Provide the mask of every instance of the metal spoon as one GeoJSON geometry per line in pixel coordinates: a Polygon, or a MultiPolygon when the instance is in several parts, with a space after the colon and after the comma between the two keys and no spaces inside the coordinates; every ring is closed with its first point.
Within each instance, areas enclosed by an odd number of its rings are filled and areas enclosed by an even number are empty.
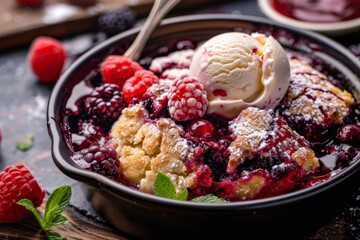
{"type": "Polygon", "coordinates": [[[175,5],[182,0],[155,0],[152,8],[148,17],[141,30],[132,44],[123,55],[135,61],[137,61],[141,54],[145,45],[147,42],[153,31],[163,18],[175,5]]]}

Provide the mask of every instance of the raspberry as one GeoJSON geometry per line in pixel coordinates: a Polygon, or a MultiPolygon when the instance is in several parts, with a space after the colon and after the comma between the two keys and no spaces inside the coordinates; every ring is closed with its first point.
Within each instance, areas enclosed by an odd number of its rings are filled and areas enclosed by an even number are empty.
{"type": "Polygon", "coordinates": [[[36,7],[42,5],[44,2],[44,0],[17,0],[15,1],[19,4],[17,5],[23,6],[27,6],[36,7]]]}
{"type": "Polygon", "coordinates": [[[103,82],[106,83],[110,83],[119,85],[121,89],[122,88],[126,80],[133,76],[137,70],[139,70],[143,68],[136,62],[135,62],[128,58],[121,56],[114,55],[110,55],[102,62],[101,67],[101,73],[103,78],[103,82]]]}
{"type": "Polygon", "coordinates": [[[171,118],[177,121],[184,121],[193,119],[203,117],[206,111],[208,103],[207,97],[207,93],[204,89],[204,87],[200,81],[196,78],[192,77],[185,77],[174,81],[170,89],[170,92],[168,104],[169,111],[171,118]]]}
{"type": "Polygon", "coordinates": [[[38,77],[39,81],[46,83],[52,83],[56,81],[59,77],[64,65],[66,56],[66,52],[64,47],[62,43],[54,38],[41,36],[36,38],[32,43],[28,55],[28,61],[34,74],[38,77]]]}
{"type": "Polygon", "coordinates": [[[111,36],[117,34],[134,26],[136,21],[136,16],[135,12],[128,8],[120,8],[106,13],[98,18],[98,28],[99,30],[104,32],[108,35],[111,36]]]}
{"type": "Polygon", "coordinates": [[[42,203],[45,196],[45,191],[41,188],[36,180],[26,165],[22,163],[19,163],[13,166],[7,166],[4,171],[0,172],[0,222],[6,222],[8,223],[22,220],[31,213],[23,207],[17,204],[18,201],[25,198],[30,200],[34,205],[35,207],[39,207],[42,203]]]}
{"type": "Polygon", "coordinates": [[[95,88],[91,93],[89,97],[85,101],[85,111],[87,111],[87,114],[92,116],[97,122],[101,122],[110,123],[118,119],[122,111],[125,106],[123,102],[123,98],[118,85],[114,84],[105,84],[95,88]]]}
{"type": "Polygon", "coordinates": [[[123,93],[125,102],[128,104],[135,98],[139,100],[142,100],[143,96],[149,87],[153,85],[153,83],[159,82],[158,81],[158,77],[154,75],[151,71],[143,70],[139,70],[137,71],[136,71],[134,76],[126,81],[123,87],[123,93]]]}
{"type": "Polygon", "coordinates": [[[94,172],[98,173],[111,179],[117,179],[119,172],[118,168],[119,166],[119,160],[116,152],[113,148],[109,147],[92,146],[81,151],[76,153],[73,158],[78,164],[83,166],[87,169],[94,172]]]}

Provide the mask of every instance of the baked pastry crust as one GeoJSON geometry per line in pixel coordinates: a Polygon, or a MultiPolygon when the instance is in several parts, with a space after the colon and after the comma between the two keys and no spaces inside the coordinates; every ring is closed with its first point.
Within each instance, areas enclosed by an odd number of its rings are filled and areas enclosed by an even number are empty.
{"type": "Polygon", "coordinates": [[[328,77],[318,71],[305,62],[297,59],[290,59],[290,65],[291,69],[290,86],[280,106],[282,114],[293,128],[310,140],[314,140],[323,132],[327,129],[336,125],[342,124],[344,120],[349,114],[349,107],[354,101],[352,95],[348,92],[337,87],[330,82],[328,77]]]}
{"type": "Polygon", "coordinates": [[[192,185],[194,174],[193,172],[189,172],[184,163],[185,159],[184,157],[187,152],[188,146],[187,140],[179,135],[181,130],[171,118],[164,118],[151,122],[144,122],[147,111],[139,104],[132,107],[124,109],[121,117],[114,123],[111,131],[112,143],[118,154],[120,161],[120,170],[126,179],[138,187],[141,191],[153,193],[154,182],[157,172],[161,172],[167,175],[173,182],[178,193],[192,185]]]}

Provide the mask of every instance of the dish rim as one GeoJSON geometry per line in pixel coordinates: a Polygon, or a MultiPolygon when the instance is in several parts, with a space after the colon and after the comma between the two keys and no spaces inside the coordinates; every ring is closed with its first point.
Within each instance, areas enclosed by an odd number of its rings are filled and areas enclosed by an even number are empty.
{"type": "MultiPolygon", "coordinates": [[[[343,182],[360,169],[360,159],[356,159],[352,164],[344,169],[338,174],[315,186],[276,196],[267,198],[234,202],[218,203],[201,203],[189,201],[181,201],[160,197],[147,193],[136,190],[98,174],[81,168],[75,164],[69,155],[67,161],[63,156],[61,149],[66,145],[57,117],[57,112],[55,107],[58,100],[60,91],[66,87],[68,78],[74,74],[81,63],[95,55],[107,46],[110,46],[122,39],[130,36],[139,32],[141,26],[121,33],[106,40],[85,53],[69,66],[59,79],[55,85],[49,99],[47,109],[47,123],[48,133],[51,139],[51,147],[52,157],[55,164],[62,172],[70,177],[87,185],[101,189],[119,196],[125,196],[138,201],[143,201],[155,204],[192,209],[227,210],[235,209],[249,210],[254,211],[254,210],[271,208],[277,206],[292,204],[300,201],[304,199],[308,199],[324,192],[343,182]]],[[[259,17],[242,15],[216,14],[195,14],[180,16],[165,19],[161,22],[161,26],[165,25],[180,24],[188,24],[194,21],[207,21],[211,20],[230,21],[249,22],[253,24],[259,24],[270,25],[294,32],[303,36],[312,38],[322,43],[332,46],[352,62],[360,68],[360,63],[355,56],[343,46],[331,39],[314,32],[309,31],[274,22],[268,19],[259,17]]]]}
{"type": "Polygon", "coordinates": [[[271,0],[258,0],[258,4],[263,13],[268,17],[274,21],[292,26],[309,30],[314,31],[331,36],[341,35],[342,34],[349,33],[358,29],[360,29],[360,17],[350,20],[332,23],[323,23],[307,22],[294,19],[283,15],[274,9],[271,3],[270,4],[271,0]]]}

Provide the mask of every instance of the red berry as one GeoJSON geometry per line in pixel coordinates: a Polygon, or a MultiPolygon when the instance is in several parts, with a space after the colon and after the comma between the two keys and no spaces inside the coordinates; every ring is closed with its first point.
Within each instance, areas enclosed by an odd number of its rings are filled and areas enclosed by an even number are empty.
{"type": "Polygon", "coordinates": [[[16,0],[17,3],[22,6],[33,6],[33,7],[42,5],[44,2],[44,0],[16,0]]]}
{"type": "Polygon", "coordinates": [[[352,143],[359,142],[360,138],[360,127],[350,124],[349,124],[342,126],[338,131],[336,137],[338,139],[342,142],[347,143],[352,143]]]}
{"type": "Polygon", "coordinates": [[[35,207],[39,207],[42,203],[45,196],[45,191],[41,188],[36,180],[26,165],[22,163],[19,163],[13,166],[7,166],[0,174],[0,222],[12,222],[19,221],[26,217],[30,212],[23,207],[17,204],[18,201],[22,199],[29,199],[33,203],[35,207]]]}
{"type": "Polygon", "coordinates": [[[215,129],[212,123],[207,120],[201,119],[197,120],[194,120],[188,125],[187,130],[192,136],[199,137],[210,138],[214,136],[215,130],[215,129]]]}
{"type": "Polygon", "coordinates": [[[101,64],[101,73],[103,78],[103,82],[106,83],[110,83],[119,85],[121,89],[122,88],[126,80],[130,78],[134,75],[136,71],[142,69],[142,68],[138,63],[133,61],[130,59],[123,56],[111,55],[110,54],[101,64]]]}
{"type": "Polygon", "coordinates": [[[171,118],[177,121],[184,121],[198,118],[203,117],[206,111],[208,103],[207,97],[207,93],[204,88],[202,84],[197,78],[191,77],[187,77],[178,79],[173,82],[170,91],[169,99],[168,104],[169,111],[171,118]]]}
{"type": "Polygon", "coordinates": [[[140,70],[136,71],[134,76],[126,81],[123,87],[123,96],[126,103],[128,104],[135,98],[139,100],[143,100],[143,95],[147,90],[154,83],[158,82],[158,78],[153,72],[145,70],[140,70]]]}
{"type": "Polygon", "coordinates": [[[66,52],[64,47],[62,43],[54,38],[41,36],[36,38],[32,43],[28,54],[28,58],[29,64],[35,75],[38,77],[39,81],[46,83],[52,83],[56,81],[59,77],[64,65],[66,56],[66,52]]]}

